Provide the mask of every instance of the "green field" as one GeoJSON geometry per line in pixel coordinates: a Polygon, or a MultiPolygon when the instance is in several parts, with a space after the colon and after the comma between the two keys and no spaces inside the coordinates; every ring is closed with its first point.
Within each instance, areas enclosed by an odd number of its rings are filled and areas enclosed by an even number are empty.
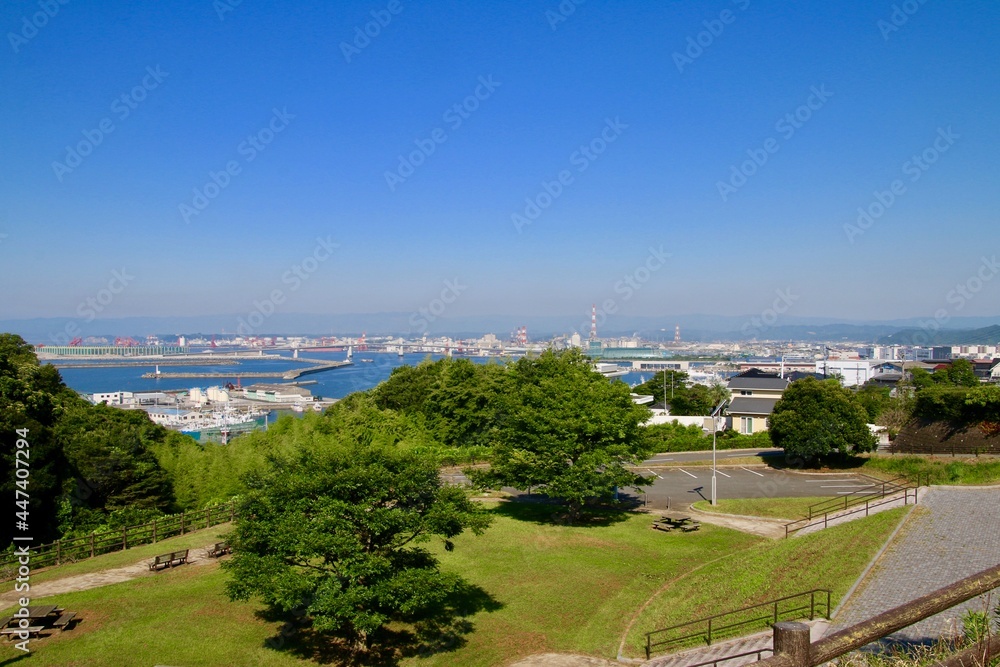
{"type": "Polygon", "coordinates": [[[861,471],[871,474],[880,473],[882,477],[891,477],[906,476],[915,481],[918,475],[930,480],[930,484],[949,485],[987,485],[1000,484],[1000,459],[993,457],[932,457],[895,455],[891,457],[885,456],[873,456],[867,459],[861,467],[861,471]]]}
{"type": "MultiPolygon", "coordinates": [[[[649,515],[612,513],[601,525],[577,526],[552,525],[545,520],[552,508],[499,502],[491,510],[497,519],[484,536],[464,535],[455,540],[455,551],[439,553],[443,568],[458,572],[489,595],[488,609],[471,616],[471,631],[440,653],[405,659],[403,665],[503,666],[516,658],[540,652],[573,652],[613,658],[630,619],[647,600],[655,598],[632,632],[631,653],[635,653],[640,632],[675,618],[721,611],[772,592],[828,585],[842,596],[901,516],[897,510],[801,538],[776,542],[707,524],[696,533],[665,533],[651,529],[649,515]],[[703,565],[697,576],[684,576],[703,565]]],[[[34,641],[31,665],[261,665],[265,667],[311,663],[301,652],[268,648],[264,641],[279,634],[280,624],[262,619],[257,604],[228,602],[223,593],[224,573],[213,563],[180,567],[119,584],[32,601],[54,603],[79,613],[83,621],[72,630],[34,641]]],[[[128,564],[140,560],[138,549],[89,561],[119,559],[128,564]]],[[[19,656],[10,643],[0,646],[0,662],[19,656]]],[[[212,530],[189,536],[202,546],[213,541],[212,530]]],[[[157,546],[156,554],[170,549],[166,541],[157,546]]]]}
{"type": "Polygon", "coordinates": [[[631,657],[644,657],[645,633],[714,614],[817,588],[831,589],[834,609],[910,508],[898,508],[801,537],[760,543],[747,550],[710,563],[695,573],[672,584],[645,609],[628,635],[625,654],[631,657]]]}
{"type": "Polygon", "coordinates": [[[807,515],[810,506],[831,499],[831,497],[804,497],[800,498],[765,498],[743,499],[720,499],[714,508],[708,501],[697,501],[691,506],[696,510],[736,515],[786,519],[790,521],[801,518],[807,515]]]}

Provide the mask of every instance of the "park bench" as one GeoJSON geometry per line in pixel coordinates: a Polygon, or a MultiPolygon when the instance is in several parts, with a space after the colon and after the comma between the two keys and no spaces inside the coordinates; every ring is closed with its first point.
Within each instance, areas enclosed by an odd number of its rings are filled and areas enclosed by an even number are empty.
{"type": "Polygon", "coordinates": [[[62,631],[65,631],[76,620],[76,612],[64,612],[52,624],[54,628],[58,628],[62,631]]]}
{"type": "Polygon", "coordinates": [[[154,560],[149,565],[149,570],[158,570],[161,565],[165,567],[172,567],[176,564],[183,564],[187,562],[189,551],[186,549],[182,551],[173,552],[156,556],[154,560]]]}
{"type": "Polygon", "coordinates": [[[693,522],[688,524],[681,527],[684,532],[693,532],[699,530],[701,524],[698,522],[693,522]]]}
{"type": "Polygon", "coordinates": [[[231,548],[228,542],[223,541],[215,544],[207,550],[207,555],[210,557],[218,557],[231,552],[231,548]]]}
{"type": "Polygon", "coordinates": [[[7,639],[14,637],[23,638],[27,633],[27,637],[36,636],[45,629],[43,626],[30,626],[25,628],[15,627],[7,628],[0,630],[0,634],[4,635],[7,639]]]}

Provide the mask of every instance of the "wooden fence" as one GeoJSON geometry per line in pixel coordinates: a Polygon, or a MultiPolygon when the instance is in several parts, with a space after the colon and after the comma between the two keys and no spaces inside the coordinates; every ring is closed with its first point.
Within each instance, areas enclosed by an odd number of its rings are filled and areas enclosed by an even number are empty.
{"type": "MultiPolygon", "coordinates": [[[[30,570],[77,561],[139,545],[154,543],[172,537],[231,521],[235,516],[235,502],[206,508],[201,510],[163,517],[146,524],[125,527],[116,531],[97,533],[75,538],[63,539],[47,544],[29,548],[30,570]]],[[[18,576],[19,561],[16,555],[5,553],[0,558],[0,581],[11,580],[18,576]]]]}

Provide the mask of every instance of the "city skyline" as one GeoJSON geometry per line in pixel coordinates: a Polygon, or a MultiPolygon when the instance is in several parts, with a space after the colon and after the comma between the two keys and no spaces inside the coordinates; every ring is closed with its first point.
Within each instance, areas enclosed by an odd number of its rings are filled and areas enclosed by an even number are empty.
{"type": "Polygon", "coordinates": [[[89,323],[132,317],[229,317],[263,316],[262,332],[285,316],[401,313],[414,332],[429,319],[570,317],[585,324],[593,302],[605,317],[604,329],[619,330],[630,318],[663,317],[665,327],[686,312],[726,317],[754,316],[782,304],[778,325],[816,318],[834,321],[932,321],[947,329],[969,317],[997,317],[996,190],[1000,75],[992,65],[1000,8],[984,1],[957,6],[918,2],[795,6],[747,0],[681,5],[532,2],[473,8],[450,2],[413,6],[401,0],[268,7],[224,1],[136,7],[116,0],[97,7],[35,2],[8,2],[0,12],[7,44],[0,70],[13,103],[0,108],[5,149],[0,185],[0,252],[6,289],[0,297],[0,319],[62,318],[89,323]]]}

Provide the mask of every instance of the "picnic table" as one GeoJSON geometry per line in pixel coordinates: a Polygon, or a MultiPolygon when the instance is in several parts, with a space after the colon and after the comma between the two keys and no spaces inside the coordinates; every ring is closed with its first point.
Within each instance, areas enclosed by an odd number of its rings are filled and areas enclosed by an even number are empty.
{"type": "Polygon", "coordinates": [[[655,520],[653,523],[653,528],[669,532],[675,529],[679,529],[685,532],[697,531],[700,527],[700,522],[686,515],[674,515],[672,516],[665,516],[655,520]]]}
{"type": "Polygon", "coordinates": [[[27,615],[12,615],[0,620],[0,634],[6,638],[29,636],[36,636],[45,629],[54,628],[65,630],[76,620],[76,612],[68,612],[54,605],[32,605],[25,608],[27,615]],[[27,620],[28,624],[22,628],[21,620],[27,620]]]}

